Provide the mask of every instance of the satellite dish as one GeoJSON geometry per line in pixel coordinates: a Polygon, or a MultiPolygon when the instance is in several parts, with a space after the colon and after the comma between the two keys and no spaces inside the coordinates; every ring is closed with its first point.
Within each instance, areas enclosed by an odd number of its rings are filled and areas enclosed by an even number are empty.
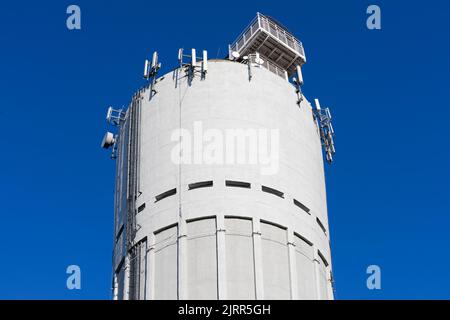
{"type": "Polygon", "coordinates": [[[113,110],[111,106],[107,109],[107,113],[106,118],[107,122],[110,122],[112,113],[113,110]]]}
{"type": "Polygon", "coordinates": [[[258,63],[256,64],[262,65],[264,62],[264,60],[258,57],[255,59],[255,63],[258,63]]]}
{"type": "Polygon", "coordinates": [[[238,59],[240,56],[240,55],[237,51],[233,51],[231,54],[234,59],[238,59]]]}
{"type": "Polygon", "coordinates": [[[113,133],[109,132],[106,132],[103,138],[101,145],[102,148],[107,149],[113,145],[114,145],[115,141],[115,139],[113,133]]]}

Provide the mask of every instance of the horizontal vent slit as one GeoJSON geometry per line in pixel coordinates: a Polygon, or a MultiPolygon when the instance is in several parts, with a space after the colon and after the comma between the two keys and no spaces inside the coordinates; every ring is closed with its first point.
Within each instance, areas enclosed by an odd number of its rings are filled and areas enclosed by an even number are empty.
{"type": "Polygon", "coordinates": [[[251,184],[247,182],[237,181],[230,180],[226,180],[225,182],[226,186],[233,187],[247,188],[251,188],[251,184]]]}
{"type": "Polygon", "coordinates": [[[165,198],[176,194],[177,191],[175,187],[174,189],[169,190],[154,197],[156,198],[155,202],[157,202],[165,198]]]}
{"type": "Polygon", "coordinates": [[[313,246],[313,243],[304,237],[297,233],[294,233],[296,237],[297,237],[304,242],[310,246],[313,246]]]}
{"type": "Polygon", "coordinates": [[[303,210],[307,213],[310,214],[310,209],[299,201],[295,199],[293,199],[293,203],[297,206],[303,210]]]}
{"type": "Polygon", "coordinates": [[[279,197],[284,198],[284,193],[280,191],[266,186],[262,186],[262,191],[265,192],[273,194],[279,197]]]}
{"type": "Polygon", "coordinates": [[[201,182],[198,182],[189,184],[188,186],[189,190],[200,188],[208,187],[212,187],[213,185],[213,181],[205,181],[201,182]]]}

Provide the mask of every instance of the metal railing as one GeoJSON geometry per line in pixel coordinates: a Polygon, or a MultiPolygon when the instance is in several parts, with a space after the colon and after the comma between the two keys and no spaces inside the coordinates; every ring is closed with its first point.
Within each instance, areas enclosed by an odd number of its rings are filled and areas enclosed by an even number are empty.
{"type": "Polygon", "coordinates": [[[262,59],[262,63],[257,61],[256,62],[257,58],[256,54],[250,54],[249,57],[249,63],[263,67],[268,70],[284,79],[288,79],[287,73],[286,70],[272,62],[262,55],[259,55],[260,59],[262,59]]]}
{"type": "Polygon", "coordinates": [[[238,51],[244,47],[258,30],[262,29],[287,46],[299,54],[304,57],[304,50],[301,42],[293,36],[293,35],[269,18],[257,12],[257,15],[247,27],[237,38],[230,47],[231,51],[238,51]]]}

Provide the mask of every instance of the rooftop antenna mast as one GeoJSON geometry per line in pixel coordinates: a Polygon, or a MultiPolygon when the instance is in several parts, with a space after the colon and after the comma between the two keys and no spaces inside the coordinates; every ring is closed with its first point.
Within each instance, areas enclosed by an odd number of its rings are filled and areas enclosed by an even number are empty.
{"type": "Polygon", "coordinates": [[[178,51],[178,61],[181,69],[185,69],[187,73],[189,82],[191,82],[195,76],[195,73],[200,73],[202,80],[206,78],[206,74],[208,69],[208,62],[207,64],[208,56],[207,51],[203,49],[202,57],[197,57],[195,48],[191,48],[191,54],[189,55],[184,53],[184,49],[180,48],[178,51]],[[184,63],[184,58],[189,58],[189,62],[184,63]]]}
{"type": "Polygon", "coordinates": [[[331,121],[332,118],[330,113],[329,108],[322,109],[320,106],[319,100],[315,98],[315,106],[314,113],[317,120],[320,134],[321,141],[326,155],[327,162],[331,164],[333,160],[333,157],[335,153],[335,148],[333,136],[334,136],[334,130],[331,121]]]}
{"type": "Polygon", "coordinates": [[[145,60],[143,78],[150,81],[150,97],[151,99],[153,95],[157,93],[157,92],[154,87],[155,87],[157,76],[158,71],[161,67],[161,63],[158,62],[158,54],[156,50],[153,54],[151,63],[148,59],[145,60]]]}
{"type": "Polygon", "coordinates": [[[301,67],[302,66],[298,65],[296,67],[296,77],[293,78],[293,81],[296,86],[296,91],[298,98],[297,104],[300,105],[300,104],[303,100],[303,96],[301,88],[303,85],[303,79],[301,67]]]}

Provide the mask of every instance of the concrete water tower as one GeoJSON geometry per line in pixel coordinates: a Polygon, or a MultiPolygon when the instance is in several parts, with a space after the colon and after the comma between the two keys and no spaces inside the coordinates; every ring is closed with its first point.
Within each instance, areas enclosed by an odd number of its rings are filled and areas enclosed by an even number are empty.
{"type": "Polygon", "coordinates": [[[116,164],[114,249],[113,258],[113,299],[333,299],[331,259],[323,161],[323,152],[330,163],[334,153],[333,132],[329,109],[321,109],[317,100],[314,108],[302,93],[301,67],[306,60],[302,43],[272,18],[259,14],[229,47],[227,59],[208,59],[206,50],[197,55],[196,50],[179,50],[178,67],[164,75],[157,74],[160,68],[157,52],[145,65],[144,76],[148,83],[134,94],[127,109],[108,109],[107,120],[117,128],[116,133],[106,133],[102,147],[112,148],[116,164]]]}

